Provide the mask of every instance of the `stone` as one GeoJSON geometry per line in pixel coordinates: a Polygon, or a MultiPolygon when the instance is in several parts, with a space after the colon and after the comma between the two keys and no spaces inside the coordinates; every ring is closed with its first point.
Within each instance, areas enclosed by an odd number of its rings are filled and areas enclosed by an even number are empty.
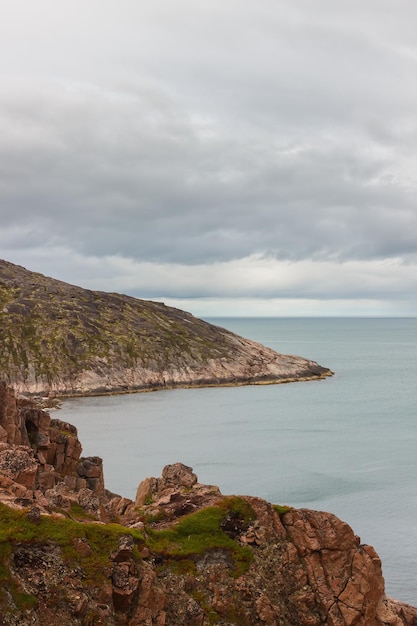
{"type": "Polygon", "coordinates": [[[94,456],[94,457],[81,458],[77,466],[77,472],[80,477],[86,480],[87,486],[95,495],[103,496],[105,491],[103,469],[103,463],[101,457],[94,456]]]}
{"type": "Polygon", "coordinates": [[[6,442],[10,445],[29,445],[28,435],[25,425],[25,420],[18,408],[18,402],[15,393],[4,381],[0,381],[0,425],[2,429],[1,433],[2,435],[1,440],[6,442]]]}
{"type": "Polygon", "coordinates": [[[35,524],[39,524],[40,523],[41,515],[41,510],[38,506],[34,505],[32,505],[27,514],[28,520],[35,524]]]}
{"type": "Polygon", "coordinates": [[[88,557],[92,555],[92,550],[87,540],[82,538],[77,538],[73,540],[74,547],[76,551],[84,557],[88,557]]]}
{"type": "Polygon", "coordinates": [[[12,449],[8,449],[0,452],[0,472],[7,477],[12,479],[16,483],[20,484],[26,488],[34,488],[36,476],[38,469],[38,464],[33,457],[33,451],[29,448],[22,446],[16,446],[12,449]]]}
{"type": "Polygon", "coordinates": [[[166,488],[175,488],[182,487],[189,488],[197,483],[197,476],[193,473],[192,468],[180,463],[177,463],[165,466],[162,471],[162,477],[158,486],[160,491],[162,491],[166,488]]]}
{"type": "Polygon", "coordinates": [[[113,601],[114,607],[117,612],[126,612],[132,604],[139,587],[138,567],[132,554],[133,550],[133,539],[129,534],[120,538],[117,551],[110,556],[113,563],[111,577],[113,588],[113,601]]]}
{"type": "Polygon", "coordinates": [[[117,551],[111,555],[111,560],[115,562],[123,562],[128,561],[132,558],[132,554],[134,545],[132,535],[124,535],[119,539],[117,551]]]}
{"type": "Polygon", "coordinates": [[[139,506],[146,504],[150,504],[153,498],[157,496],[158,492],[158,479],[150,477],[143,480],[139,485],[136,493],[135,504],[139,506]]]}
{"type": "Polygon", "coordinates": [[[88,488],[84,488],[79,491],[77,495],[77,501],[82,508],[88,513],[92,515],[96,515],[99,517],[100,506],[100,502],[99,498],[95,495],[93,491],[88,488]]]}
{"type": "Polygon", "coordinates": [[[52,489],[56,483],[57,477],[53,466],[48,464],[42,465],[38,470],[36,482],[38,487],[44,490],[52,489]]]}

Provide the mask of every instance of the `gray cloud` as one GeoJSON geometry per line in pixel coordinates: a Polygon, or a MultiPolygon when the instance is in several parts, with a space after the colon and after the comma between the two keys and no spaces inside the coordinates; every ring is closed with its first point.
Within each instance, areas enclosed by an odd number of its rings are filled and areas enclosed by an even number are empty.
{"type": "Polygon", "coordinates": [[[4,1],[0,38],[4,52],[0,57],[0,202],[2,255],[55,276],[60,264],[51,260],[58,251],[66,257],[59,277],[77,282],[90,279],[101,280],[93,259],[102,259],[108,284],[114,280],[122,287],[135,268],[148,264],[149,285],[129,282],[131,293],[181,297],[165,277],[167,264],[178,269],[176,280],[186,295],[274,296],[327,298],[332,292],[352,299],[371,291],[374,297],[398,297],[412,290],[417,246],[417,225],[415,155],[417,146],[416,89],[417,42],[414,27],[417,9],[410,1],[357,2],[285,1],[207,3],[186,0],[146,3],[103,1],[55,3],[41,0],[35,8],[4,1]],[[326,281],[315,270],[315,289],[295,279],[287,286],[264,283],[265,266],[250,265],[260,287],[245,287],[245,259],[266,259],[272,271],[279,263],[308,263],[326,273],[326,281]],[[402,288],[396,291],[394,281],[378,282],[373,264],[385,260],[396,262],[402,288]],[[359,285],[336,282],[337,270],[359,260],[363,265],[359,285]],[[377,286],[373,289],[365,279],[368,266],[377,286]],[[224,279],[231,270],[236,278],[224,279]]]}

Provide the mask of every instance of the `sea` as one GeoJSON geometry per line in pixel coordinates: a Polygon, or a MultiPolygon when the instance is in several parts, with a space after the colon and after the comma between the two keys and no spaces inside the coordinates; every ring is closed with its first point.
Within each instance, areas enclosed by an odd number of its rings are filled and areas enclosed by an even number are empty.
{"type": "Polygon", "coordinates": [[[332,512],[349,524],[364,543],[373,545],[382,560],[387,595],[417,606],[417,318],[229,318],[207,318],[212,323],[264,344],[282,353],[299,355],[316,361],[334,371],[334,376],[326,380],[273,385],[170,390],[126,395],[67,399],[55,415],[77,426],[84,456],[96,455],[103,457],[106,487],[112,491],[133,499],[139,482],[149,476],[159,477],[165,465],[179,461],[192,467],[202,483],[218,485],[224,494],[246,494],[259,496],[273,503],[332,512]]]}

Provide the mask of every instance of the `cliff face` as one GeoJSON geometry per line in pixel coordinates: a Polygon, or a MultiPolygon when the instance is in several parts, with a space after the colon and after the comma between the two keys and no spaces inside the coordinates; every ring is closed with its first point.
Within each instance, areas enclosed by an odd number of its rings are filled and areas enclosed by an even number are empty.
{"type": "Polygon", "coordinates": [[[417,609],[386,598],[380,560],[372,547],[361,544],[350,527],[332,514],[277,506],[255,497],[223,496],[217,487],[199,484],[191,468],[179,463],[165,467],[160,478],[147,478],[139,485],[135,502],[105,490],[101,460],[97,457],[81,458],[81,447],[75,427],[50,418],[49,414],[27,401],[17,401],[13,392],[2,383],[0,389],[0,623],[6,626],[87,626],[102,624],[106,626],[208,626],[214,624],[252,626],[348,626],[417,625],[417,609]]]}
{"type": "Polygon", "coordinates": [[[301,357],[279,354],[270,349],[200,320],[185,312],[155,302],[140,300],[123,295],[86,290],[43,276],[0,259],[0,376],[18,391],[35,394],[78,395],[92,393],[123,392],[181,386],[272,383],[323,378],[332,374],[330,370],[301,357]]]}

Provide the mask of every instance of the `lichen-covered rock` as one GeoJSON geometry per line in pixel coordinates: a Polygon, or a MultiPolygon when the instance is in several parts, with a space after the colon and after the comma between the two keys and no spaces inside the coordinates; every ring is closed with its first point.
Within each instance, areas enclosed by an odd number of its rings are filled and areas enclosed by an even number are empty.
{"type": "Polygon", "coordinates": [[[77,434],[77,429],[72,425],[57,419],[53,419],[50,423],[49,431],[50,443],[47,449],[46,457],[48,463],[52,464],[57,472],[63,476],[75,473],[81,453],[82,447],[77,434]]]}
{"type": "Polygon", "coordinates": [[[104,496],[105,492],[103,468],[103,463],[100,457],[95,456],[93,457],[87,457],[80,459],[77,468],[77,475],[85,479],[87,488],[91,490],[96,496],[104,496]]]}
{"type": "Polygon", "coordinates": [[[38,464],[34,458],[32,449],[24,446],[14,446],[0,452],[0,473],[4,476],[21,485],[27,489],[34,489],[35,483],[38,468],[38,464]]]}
{"type": "Polygon", "coordinates": [[[197,483],[197,477],[193,472],[191,468],[181,463],[174,464],[165,466],[162,472],[162,476],[158,479],[151,477],[146,479],[139,484],[136,495],[136,505],[149,504],[149,500],[154,500],[159,499],[166,494],[179,489],[189,489],[197,483]]]}

